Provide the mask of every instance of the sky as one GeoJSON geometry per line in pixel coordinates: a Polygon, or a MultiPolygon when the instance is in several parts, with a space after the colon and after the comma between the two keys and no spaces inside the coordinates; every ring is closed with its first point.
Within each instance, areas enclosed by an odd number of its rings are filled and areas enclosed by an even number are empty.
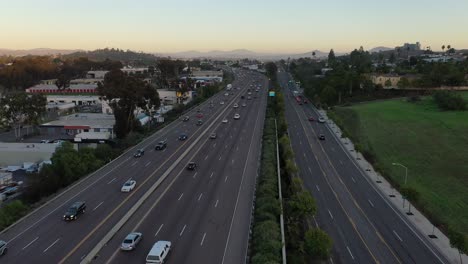
{"type": "Polygon", "coordinates": [[[440,50],[442,45],[450,45],[457,49],[468,48],[468,0],[447,0],[443,1],[427,0],[232,0],[191,0],[81,0],[77,1],[59,0],[0,0],[0,48],[15,49],[47,48],[62,49],[80,49],[91,50],[108,47],[148,52],[175,52],[191,50],[205,51],[219,50],[247,49],[259,52],[288,53],[308,52],[316,49],[327,52],[332,48],[338,52],[346,52],[362,46],[367,50],[377,46],[395,47],[406,42],[412,43],[419,41],[425,49],[428,45],[434,50],[440,50]]]}

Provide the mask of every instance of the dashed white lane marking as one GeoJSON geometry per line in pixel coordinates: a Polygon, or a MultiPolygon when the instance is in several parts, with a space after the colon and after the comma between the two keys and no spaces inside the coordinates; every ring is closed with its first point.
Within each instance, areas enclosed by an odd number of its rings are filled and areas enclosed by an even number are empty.
{"type": "Polygon", "coordinates": [[[403,241],[399,235],[397,234],[395,230],[393,230],[393,232],[398,239],[402,242],[403,242],[403,241]]]}
{"type": "Polygon", "coordinates": [[[21,249],[24,250],[32,244],[37,240],[38,240],[39,237],[36,237],[34,240],[29,243],[24,247],[21,249]]]}
{"type": "Polygon", "coordinates": [[[306,155],[307,154],[303,153],[303,156],[306,157],[306,155]]]}
{"type": "Polygon", "coordinates": [[[317,228],[319,227],[318,222],[316,220],[315,216],[313,216],[314,221],[317,228]]]}
{"type": "Polygon", "coordinates": [[[201,241],[200,246],[202,246],[206,236],[206,232],[205,232],[201,241]]]}
{"type": "Polygon", "coordinates": [[[240,150],[239,149],[238,145],[236,148],[236,151],[240,150]]]}
{"type": "Polygon", "coordinates": [[[134,161],[136,162],[133,162],[131,166],[133,166],[138,163],[138,161],[134,161]]]}
{"type": "Polygon", "coordinates": [[[98,208],[104,203],[102,202],[98,204],[93,210],[94,211],[98,208]]]}
{"type": "Polygon", "coordinates": [[[197,172],[195,172],[195,175],[194,173],[193,178],[196,178],[197,172]]]}
{"type": "Polygon", "coordinates": [[[50,248],[54,246],[60,239],[59,237],[55,242],[54,242],[48,247],[43,251],[43,253],[47,252],[50,248]]]}
{"type": "Polygon", "coordinates": [[[333,219],[333,216],[330,210],[328,210],[329,216],[330,214],[331,219],[333,219]]]}
{"type": "Polygon", "coordinates": [[[156,237],[160,231],[164,225],[165,224],[161,224],[161,225],[155,234],[156,237]]]}
{"type": "Polygon", "coordinates": [[[371,202],[372,201],[368,199],[369,204],[374,208],[374,204],[371,202]]]}
{"type": "Polygon", "coordinates": [[[216,200],[215,207],[216,208],[218,204],[219,200],[216,200]]]}
{"type": "Polygon", "coordinates": [[[220,161],[222,157],[220,155],[219,159],[220,161]]]}
{"type": "Polygon", "coordinates": [[[318,185],[316,185],[316,188],[319,192],[320,190],[320,189],[318,185]]]}
{"type": "Polygon", "coordinates": [[[207,160],[208,156],[207,154],[204,160],[207,160]]]}
{"type": "Polygon", "coordinates": [[[198,199],[199,202],[201,198],[202,198],[203,194],[204,193],[201,193],[198,199]]]}
{"type": "Polygon", "coordinates": [[[228,176],[225,177],[225,182],[227,182],[228,176]]]}
{"type": "Polygon", "coordinates": [[[178,199],[179,202],[183,196],[183,194],[182,192],[178,199]]]}
{"type": "Polygon", "coordinates": [[[227,149],[228,145],[226,143],[225,148],[226,149],[227,149]]]}
{"type": "Polygon", "coordinates": [[[352,177],[351,178],[354,183],[356,183],[355,179],[352,177]]]}
{"type": "Polygon", "coordinates": [[[214,174],[214,172],[212,172],[210,176],[210,178],[212,178],[214,174]]]}
{"type": "Polygon", "coordinates": [[[150,161],[146,163],[145,166],[146,167],[150,165],[151,163],[151,161],[150,161]]]}
{"type": "Polygon", "coordinates": [[[186,226],[185,224],[179,235],[180,236],[182,236],[186,227],[186,226]]]}
{"type": "Polygon", "coordinates": [[[216,143],[214,143],[213,146],[214,149],[216,147],[216,143]]]}
{"type": "Polygon", "coordinates": [[[300,145],[302,145],[302,141],[300,141],[300,145]]]}
{"type": "Polygon", "coordinates": [[[234,160],[233,158],[231,163],[234,164],[234,160]]]}
{"type": "Polygon", "coordinates": [[[108,184],[109,184],[116,180],[116,178],[114,178],[107,183],[108,184]]]}
{"type": "Polygon", "coordinates": [[[351,252],[351,251],[347,245],[347,249],[352,259],[354,260],[354,256],[353,255],[351,252]]]}
{"type": "Polygon", "coordinates": [[[343,164],[343,163],[340,159],[339,161],[342,166],[343,164]]]}
{"type": "Polygon", "coordinates": [[[310,172],[311,174],[312,172],[312,171],[310,167],[308,167],[308,169],[310,172]]]}

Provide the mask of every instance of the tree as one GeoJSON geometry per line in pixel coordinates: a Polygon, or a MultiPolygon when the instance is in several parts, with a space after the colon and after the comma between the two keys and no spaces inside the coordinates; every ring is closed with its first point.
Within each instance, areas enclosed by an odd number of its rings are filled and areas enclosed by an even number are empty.
{"type": "Polygon", "coordinates": [[[142,80],[134,77],[125,75],[121,70],[113,70],[106,74],[103,82],[98,83],[97,91],[103,98],[103,99],[108,101],[110,106],[113,110],[116,122],[115,127],[116,134],[118,138],[123,138],[130,132],[135,130],[140,125],[134,116],[139,109],[148,114],[150,110],[159,108],[160,104],[159,96],[157,91],[142,80]]]}
{"type": "Polygon", "coordinates": [[[392,85],[392,81],[391,83],[390,79],[387,79],[385,82],[385,87],[391,87],[392,85]]]}
{"type": "Polygon", "coordinates": [[[304,219],[315,215],[317,209],[316,206],[315,200],[309,192],[305,190],[303,190],[293,194],[287,202],[286,211],[285,215],[290,223],[298,223],[304,219]]]}
{"type": "Polygon", "coordinates": [[[463,263],[461,254],[464,253],[464,254],[468,254],[468,242],[466,236],[461,233],[451,228],[449,228],[448,233],[448,235],[450,242],[451,247],[455,248],[458,250],[460,259],[460,263],[463,263]]]}
{"type": "Polygon", "coordinates": [[[333,64],[336,60],[335,54],[333,49],[331,49],[328,55],[328,62],[329,64],[333,64]]]}
{"type": "Polygon", "coordinates": [[[397,87],[398,85],[398,88],[403,89],[408,88],[410,85],[410,83],[408,79],[409,78],[403,77],[398,81],[397,87]]]}
{"type": "Polygon", "coordinates": [[[274,79],[276,75],[277,69],[277,67],[275,63],[273,62],[269,62],[265,64],[265,69],[268,77],[269,77],[274,79]]]}
{"type": "MultiPolygon", "coordinates": [[[[411,187],[403,187],[401,190],[401,194],[409,201],[416,202],[419,198],[419,192],[415,189],[411,187]]],[[[409,206],[408,213],[411,214],[411,203],[409,203],[409,206]]]]}
{"type": "Polygon", "coordinates": [[[304,248],[306,253],[310,256],[316,258],[323,260],[327,260],[330,255],[333,242],[329,236],[323,230],[316,228],[306,231],[305,236],[304,248]]]}
{"type": "Polygon", "coordinates": [[[445,45],[441,45],[443,46],[441,48],[444,53],[445,51],[445,45]]]}
{"type": "Polygon", "coordinates": [[[316,56],[316,52],[314,50],[312,53],[312,56],[315,60],[316,56]]]}
{"type": "Polygon", "coordinates": [[[21,128],[25,125],[37,125],[41,117],[46,111],[46,99],[43,95],[39,94],[35,94],[29,95],[24,92],[18,92],[5,95],[4,97],[0,98],[0,114],[3,118],[0,122],[6,122],[4,125],[13,127],[15,131],[15,135],[18,140],[21,136],[21,128]]]}
{"type": "Polygon", "coordinates": [[[55,82],[56,87],[57,85],[58,90],[65,90],[65,89],[69,88],[70,84],[70,78],[63,74],[61,74],[57,79],[55,82]]]}

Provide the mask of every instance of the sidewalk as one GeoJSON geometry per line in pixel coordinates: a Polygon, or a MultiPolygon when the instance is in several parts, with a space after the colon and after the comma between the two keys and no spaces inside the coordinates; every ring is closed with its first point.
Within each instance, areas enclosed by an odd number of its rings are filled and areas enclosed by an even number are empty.
{"type": "MultiPolygon", "coordinates": [[[[373,168],[364,158],[361,153],[355,152],[354,146],[350,139],[346,138],[341,138],[342,133],[339,127],[327,116],[326,111],[318,110],[318,111],[322,117],[326,118],[328,127],[336,137],[338,141],[347,152],[348,156],[352,158],[361,171],[384,197],[392,204],[393,208],[397,210],[400,215],[415,227],[428,243],[430,243],[434,246],[452,263],[460,263],[460,259],[458,251],[450,246],[449,239],[438,228],[433,226],[431,222],[419,211],[413,205],[411,208],[412,215],[407,215],[408,209],[408,201],[404,201],[401,194],[396,190],[377,172],[373,168]]],[[[468,255],[462,255],[463,263],[468,263],[468,255]]]]}

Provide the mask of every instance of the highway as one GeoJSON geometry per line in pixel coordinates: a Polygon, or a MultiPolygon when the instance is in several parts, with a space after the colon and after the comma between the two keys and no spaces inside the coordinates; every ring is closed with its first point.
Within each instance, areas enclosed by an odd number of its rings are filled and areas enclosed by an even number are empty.
{"type": "Polygon", "coordinates": [[[9,242],[9,252],[1,258],[2,263],[111,263],[143,263],[150,248],[157,240],[170,240],[173,247],[168,263],[242,263],[246,259],[250,220],[259,159],[267,93],[267,79],[261,74],[238,70],[234,81],[232,94],[226,96],[223,91],[186,114],[191,117],[188,122],[176,121],[151,136],[102,168],[59,194],[49,202],[32,213],[19,223],[0,234],[0,239],[9,242]],[[119,252],[120,243],[131,230],[143,233],[143,240],[133,252],[119,252]],[[86,201],[87,211],[75,221],[66,222],[61,219],[64,213],[73,201],[86,201]],[[120,193],[120,187],[130,178],[137,181],[136,189],[129,193],[120,193]],[[163,138],[168,140],[168,147],[162,151],[153,150],[156,143],[163,138]],[[189,172],[185,167],[189,161],[197,161],[198,169],[189,172]],[[137,148],[145,148],[145,155],[139,158],[132,157],[137,148]],[[197,108],[203,115],[201,127],[196,125],[197,108]],[[241,95],[247,96],[248,87],[252,90],[252,100],[240,99],[241,95]],[[189,138],[179,142],[178,136],[185,132],[189,138]],[[217,133],[217,139],[208,138],[213,131],[217,133]],[[233,120],[234,113],[240,114],[240,120],[233,120]],[[254,88],[261,84],[260,92],[256,93],[254,88]],[[234,103],[239,103],[239,108],[233,108],[234,103]],[[227,123],[220,122],[226,117],[227,123]],[[208,106],[211,100],[214,107],[208,106]],[[245,107],[240,106],[242,102],[246,103],[245,107]]]}
{"type": "Polygon", "coordinates": [[[286,114],[288,125],[288,131],[299,172],[305,186],[313,195],[317,202],[318,212],[311,224],[318,226],[326,231],[331,237],[334,243],[332,255],[329,263],[449,263],[426,239],[389,204],[386,197],[377,190],[353,161],[353,157],[347,154],[326,124],[308,120],[310,116],[317,120],[319,116],[317,111],[312,104],[299,105],[295,100],[292,92],[296,87],[288,88],[288,82],[291,78],[287,72],[279,71],[278,78],[285,94],[286,114]],[[325,140],[317,139],[320,134],[325,135],[325,140]]]}

